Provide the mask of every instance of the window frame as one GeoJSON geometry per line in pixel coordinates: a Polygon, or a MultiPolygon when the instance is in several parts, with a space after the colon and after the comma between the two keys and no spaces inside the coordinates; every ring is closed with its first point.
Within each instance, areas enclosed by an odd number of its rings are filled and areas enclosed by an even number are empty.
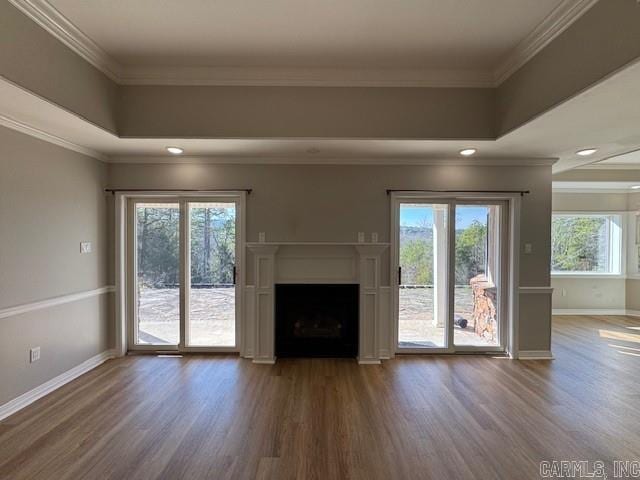
{"type": "Polygon", "coordinates": [[[116,280],[116,352],[120,357],[128,352],[193,352],[238,353],[245,356],[246,340],[243,322],[244,314],[245,295],[246,199],[246,191],[206,192],[187,192],[177,191],[133,192],[117,192],[116,197],[116,280]],[[188,345],[186,341],[188,333],[188,300],[185,287],[190,280],[190,243],[188,223],[188,204],[195,202],[231,202],[236,204],[236,271],[235,346],[208,346],[188,345]],[[137,322],[135,307],[137,300],[137,292],[135,286],[135,272],[137,265],[135,242],[136,227],[135,216],[135,206],[139,203],[178,203],[180,207],[180,243],[186,247],[180,247],[180,277],[181,281],[180,306],[180,340],[178,345],[156,345],[136,343],[135,329],[137,322]]]}
{"type": "MultiPolygon", "coordinates": [[[[551,277],[564,278],[617,278],[624,277],[626,272],[627,242],[627,217],[626,212],[618,211],[552,211],[552,222],[555,217],[604,217],[609,219],[607,227],[608,231],[607,260],[607,271],[561,271],[553,270],[552,259],[550,257],[550,271],[551,277]],[[611,228],[615,225],[618,228],[611,228]]],[[[551,252],[553,256],[553,235],[551,235],[551,252]]]]}

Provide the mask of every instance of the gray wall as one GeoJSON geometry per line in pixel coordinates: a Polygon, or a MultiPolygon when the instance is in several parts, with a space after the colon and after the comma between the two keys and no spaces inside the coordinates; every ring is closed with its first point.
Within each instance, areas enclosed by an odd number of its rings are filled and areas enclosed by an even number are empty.
{"type": "MultiPolygon", "coordinates": [[[[390,202],[385,189],[529,189],[533,192],[522,199],[521,241],[533,244],[533,254],[520,256],[520,286],[549,286],[551,189],[551,167],[411,166],[214,165],[194,164],[111,164],[109,185],[116,188],[160,188],[181,189],[254,188],[247,202],[247,241],[258,241],[258,232],[266,232],[267,240],[308,241],[357,241],[357,232],[378,232],[380,241],[390,241],[390,202]]],[[[524,303],[521,312],[521,331],[526,333],[520,340],[521,350],[549,350],[550,306],[541,305],[539,297],[537,302],[524,303]]],[[[389,257],[383,259],[383,283],[389,284],[389,257]]],[[[250,269],[247,277],[251,281],[250,269]]]]}
{"type": "MultiPolygon", "coordinates": [[[[21,305],[103,287],[109,283],[108,273],[107,202],[103,191],[107,174],[107,166],[95,160],[5,128],[0,129],[0,210],[0,309],[21,305]],[[81,255],[78,248],[81,241],[92,241],[94,253],[81,255]]],[[[108,294],[0,319],[0,405],[113,346],[111,305],[112,295],[108,294]],[[41,361],[29,364],[29,348],[41,346],[41,361]]]]}
{"type": "Polygon", "coordinates": [[[494,90],[485,88],[289,87],[194,86],[122,86],[118,124],[121,136],[127,137],[228,138],[367,138],[418,139],[490,139],[495,137],[494,120],[494,90]]]}
{"type": "Polygon", "coordinates": [[[638,26],[640,11],[636,0],[601,0],[497,88],[497,135],[501,136],[597,83],[637,59],[640,54],[640,30],[638,26]]]}
{"type": "Polygon", "coordinates": [[[614,278],[610,279],[602,278],[562,278],[557,276],[552,278],[551,285],[554,289],[552,305],[553,309],[576,310],[624,310],[626,306],[626,280],[622,278],[614,278]]]}
{"type": "Polygon", "coordinates": [[[640,312],[640,279],[627,279],[625,287],[626,287],[626,309],[634,311],[634,313],[640,312]]]}

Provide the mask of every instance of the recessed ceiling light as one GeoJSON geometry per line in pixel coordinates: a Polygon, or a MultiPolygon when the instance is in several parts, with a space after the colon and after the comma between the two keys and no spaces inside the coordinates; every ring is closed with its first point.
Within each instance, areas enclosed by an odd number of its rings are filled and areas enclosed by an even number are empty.
{"type": "Polygon", "coordinates": [[[179,155],[183,153],[184,151],[182,148],[173,146],[168,146],[166,148],[168,152],[175,155],[179,155]]]}
{"type": "Polygon", "coordinates": [[[474,148],[468,148],[460,151],[460,155],[467,156],[471,156],[473,155],[478,151],[474,148]]]}
{"type": "Polygon", "coordinates": [[[577,155],[584,156],[589,156],[597,152],[597,149],[593,148],[589,148],[587,149],[583,149],[576,152],[577,155]]]}
{"type": "Polygon", "coordinates": [[[640,185],[635,185],[631,186],[631,189],[638,190],[640,190],[640,185]]]}

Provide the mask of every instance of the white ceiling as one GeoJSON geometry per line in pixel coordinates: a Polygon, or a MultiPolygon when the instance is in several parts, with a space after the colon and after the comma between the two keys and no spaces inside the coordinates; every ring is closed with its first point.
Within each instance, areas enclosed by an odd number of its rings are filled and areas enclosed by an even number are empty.
{"type": "Polygon", "coordinates": [[[423,67],[450,69],[492,69],[551,13],[559,5],[582,3],[577,0],[272,0],[191,0],[169,1],[147,0],[49,0],[50,4],[121,64],[141,66],[302,66],[394,68],[423,67]]]}
{"type": "Polygon", "coordinates": [[[609,168],[622,167],[627,167],[640,168],[640,150],[635,150],[620,155],[614,156],[599,162],[590,166],[595,167],[609,168]]]}

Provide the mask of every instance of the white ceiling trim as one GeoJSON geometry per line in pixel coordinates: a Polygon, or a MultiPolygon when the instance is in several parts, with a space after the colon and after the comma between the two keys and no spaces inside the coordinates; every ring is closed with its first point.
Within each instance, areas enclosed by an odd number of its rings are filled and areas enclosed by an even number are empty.
{"type": "Polygon", "coordinates": [[[631,189],[632,186],[637,185],[638,182],[626,181],[552,181],[552,188],[554,193],[623,193],[627,194],[636,193],[636,190],[631,189]]]}
{"type": "Polygon", "coordinates": [[[640,170],[640,164],[599,164],[595,163],[597,164],[592,164],[576,167],[577,170],[640,170]]]}
{"type": "Polygon", "coordinates": [[[60,137],[51,134],[11,118],[4,115],[0,114],[0,125],[28,135],[33,137],[64,148],[70,150],[86,155],[104,162],[109,162],[109,157],[97,151],[68,141],[60,137]]]}
{"type": "Polygon", "coordinates": [[[445,87],[488,88],[498,86],[547,45],[597,2],[597,0],[563,0],[516,48],[495,71],[467,70],[314,68],[246,67],[125,67],[116,61],[49,3],[45,0],[8,0],[15,6],[68,47],[119,84],[140,85],[184,85],[307,86],[349,86],[445,87]]]}
{"type": "Polygon", "coordinates": [[[198,156],[178,157],[156,156],[137,156],[111,156],[108,163],[119,164],[214,164],[227,165],[232,164],[303,165],[393,165],[397,166],[406,165],[483,166],[521,167],[538,166],[551,166],[557,162],[557,158],[488,158],[466,159],[457,157],[445,158],[407,158],[390,156],[386,157],[323,157],[287,156],[274,157],[262,156],[243,157],[237,156],[198,156]]]}
{"type": "Polygon", "coordinates": [[[8,0],[12,4],[60,41],[91,64],[103,72],[113,80],[118,82],[123,68],[94,42],[56,9],[45,0],[8,0]]]}
{"type": "Polygon", "coordinates": [[[610,189],[592,188],[577,188],[553,187],[552,190],[553,193],[579,194],[583,193],[596,194],[631,194],[636,191],[625,188],[614,188],[610,189]]]}
{"type": "Polygon", "coordinates": [[[529,35],[525,37],[509,56],[499,65],[495,72],[495,86],[500,85],[531,59],[592,7],[599,0],[563,0],[529,35]]]}

